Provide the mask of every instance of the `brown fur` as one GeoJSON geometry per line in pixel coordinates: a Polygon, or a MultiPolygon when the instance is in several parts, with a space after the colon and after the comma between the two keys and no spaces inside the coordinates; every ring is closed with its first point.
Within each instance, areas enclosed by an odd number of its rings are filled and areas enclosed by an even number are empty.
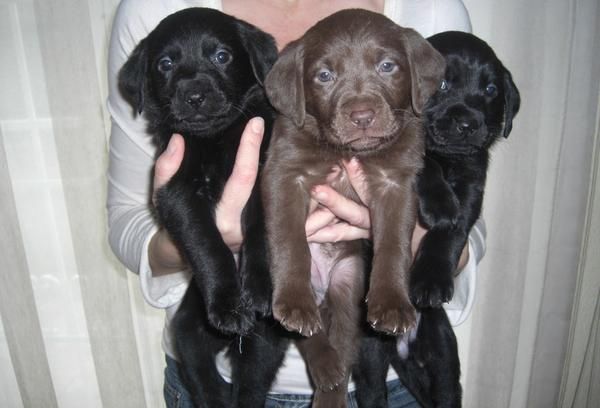
{"type": "Polygon", "coordinates": [[[302,37],[285,48],[265,82],[268,97],[281,114],[276,121],[262,183],[273,284],[273,315],[286,329],[298,332],[307,337],[298,343],[316,387],[314,406],[345,406],[346,386],[351,366],[357,353],[361,312],[364,299],[364,261],[360,241],[332,243],[320,246],[319,260],[328,259],[331,275],[323,302],[318,306],[311,280],[311,251],[306,241],[304,225],[309,211],[311,188],[329,182],[336,190],[356,201],[361,202],[343,170],[334,180],[327,180],[333,168],[353,157],[359,157],[367,183],[373,236],[373,257],[369,282],[367,320],[376,330],[392,334],[403,332],[415,324],[415,313],[407,294],[408,272],[411,261],[410,243],[417,212],[414,184],[423,161],[424,143],[419,116],[426,100],[435,90],[444,72],[443,58],[415,31],[398,26],[382,15],[362,10],[345,10],[320,21],[302,37]]]}

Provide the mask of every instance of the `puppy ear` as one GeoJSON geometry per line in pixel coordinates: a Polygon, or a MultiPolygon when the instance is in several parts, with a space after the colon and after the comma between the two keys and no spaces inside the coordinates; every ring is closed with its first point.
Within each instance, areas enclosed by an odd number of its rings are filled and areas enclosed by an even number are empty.
{"type": "Polygon", "coordinates": [[[281,114],[292,119],[297,127],[303,127],[306,114],[303,75],[303,46],[299,41],[295,41],[286,46],[266,78],[265,87],[267,95],[271,103],[281,114]]]}
{"type": "Polygon", "coordinates": [[[253,72],[259,84],[263,85],[267,74],[277,59],[278,53],[274,38],[270,35],[243,21],[238,20],[237,25],[241,40],[248,53],[253,72]]]}
{"type": "Polygon", "coordinates": [[[142,113],[144,106],[144,97],[147,72],[147,53],[146,40],[142,40],[133,51],[119,72],[118,79],[118,83],[119,89],[124,98],[132,105],[138,114],[142,113]]]}
{"type": "Polygon", "coordinates": [[[520,94],[512,79],[512,77],[509,71],[505,69],[503,81],[504,83],[504,96],[505,100],[504,115],[504,125],[503,136],[507,138],[512,129],[512,122],[520,107],[520,94]]]}
{"type": "Polygon", "coordinates": [[[410,68],[411,82],[412,107],[416,115],[421,115],[426,102],[435,92],[444,76],[446,65],[444,57],[426,40],[422,36],[412,29],[404,28],[402,30],[405,45],[408,55],[408,60],[410,68]]]}

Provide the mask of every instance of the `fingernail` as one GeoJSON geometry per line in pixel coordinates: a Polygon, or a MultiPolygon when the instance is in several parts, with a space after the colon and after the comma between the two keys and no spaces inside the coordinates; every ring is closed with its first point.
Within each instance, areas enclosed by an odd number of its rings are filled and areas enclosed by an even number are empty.
{"type": "Polygon", "coordinates": [[[359,161],[357,157],[352,157],[348,163],[351,167],[355,167],[359,165],[359,161]]]}
{"type": "Polygon", "coordinates": [[[264,120],[260,117],[256,117],[251,120],[251,128],[253,132],[258,133],[262,132],[264,127],[264,120]]]}

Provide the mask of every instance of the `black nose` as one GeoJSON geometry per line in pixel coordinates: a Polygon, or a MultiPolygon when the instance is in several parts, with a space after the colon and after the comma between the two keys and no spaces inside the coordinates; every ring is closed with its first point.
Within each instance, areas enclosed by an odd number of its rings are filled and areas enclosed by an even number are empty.
{"type": "Polygon", "coordinates": [[[373,123],[375,116],[375,111],[368,109],[370,110],[365,110],[355,111],[351,112],[350,117],[351,120],[354,125],[360,128],[365,128],[369,127],[373,123]]]}
{"type": "Polygon", "coordinates": [[[197,92],[193,92],[195,93],[191,93],[186,96],[186,103],[187,103],[193,107],[197,108],[198,107],[202,104],[205,99],[205,95],[201,93],[197,92]]]}
{"type": "Polygon", "coordinates": [[[455,118],[454,120],[456,127],[457,132],[461,134],[469,134],[475,131],[479,128],[479,123],[475,120],[468,120],[461,118],[455,118]]]}

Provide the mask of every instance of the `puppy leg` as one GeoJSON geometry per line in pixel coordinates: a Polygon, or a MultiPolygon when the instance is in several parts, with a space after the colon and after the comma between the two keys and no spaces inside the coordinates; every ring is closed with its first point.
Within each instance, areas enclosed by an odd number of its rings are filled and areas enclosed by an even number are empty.
{"type": "Polygon", "coordinates": [[[381,335],[374,333],[365,333],[360,346],[359,359],[355,365],[352,372],[354,381],[356,385],[356,396],[359,407],[364,408],[388,408],[386,379],[392,356],[396,354],[396,337],[381,335]]]}
{"type": "Polygon", "coordinates": [[[326,297],[321,308],[321,314],[327,325],[327,334],[330,346],[335,350],[344,371],[343,381],[330,391],[318,387],[315,393],[312,407],[345,407],[347,403],[347,386],[351,370],[357,357],[360,345],[359,328],[361,322],[363,302],[365,289],[364,281],[365,267],[362,258],[358,256],[351,256],[339,260],[332,269],[330,282],[326,297]]]}
{"type": "Polygon", "coordinates": [[[410,291],[411,299],[416,306],[421,308],[440,307],[442,303],[450,301],[453,295],[453,278],[462,251],[467,241],[467,233],[457,228],[439,227],[435,226],[427,232],[423,238],[416,256],[411,273],[410,291]]]}
{"type": "Polygon", "coordinates": [[[241,217],[244,221],[242,225],[244,238],[239,260],[243,302],[247,309],[256,312],[260,318],[271,314],[271,303],[272,285],[268,262],[266,235],[264,224],[264,213],[261,202],[259,187],[257,182],[241,217]]]}
{"type": "Polygon", "coordinates": [[[234,345],[229,349],[232,360],[234,392],[234,408],[264,408],[267,394],[283,361],[287,349],[289,345],[289,334],[269,317],[258,321],[251,335],[244,337],[238,347],[234,345]]]}
{"type": "Polygon", "coordinates": [[[460,365],[456,340],[453,330],[443,309],[437,308],[435,309],[426,309],[422,311],[416,338],[410,345],[408,357],[404,361],[396,353],[392,359],[392,365],[396,370],[402,382],[424,407],[461,408],[462,391],[460,383],[460,365]]]}
{"type": "Polygon", "coordinates": [[[387,185],[380,187],[372,193],[372,197],[379,197],[371,205],[373,239],[374,251],[367,303],[368,309],[367,320],[375,330],[394,335],[403,333],[416,324],[416,317],[415,310],[409,299],[408,292],[408,275],[411,259],[411,251],[410,246],[412,233],[416,220],[416,195],[412,196],[405,193],[412,190],[412,183],[406,181],[398,184],[406,187],[391,188],[387,185]]]}
{"type": "Polygon", "coordinates": [[[215,355],[229,344],[230,339],[215,331],[211,333],[207,329],[207,317],[204,311],[200,293],[195,285],[191,283],[172,322],[175,338],[175,344],[179,355],[182,378],[197,408],[210,408],[229,407],[231,395],[231,385],[224,381],[218,372],[215,363],[215,355]]]}
{"type": "Polygon", "coordinates": [[[325,330],[323,330],[310,337],[297,340],[296,344],[307,365],[310,376],[316,390],[320,390],[326,392],[331,392],[341,385],[345,381],[347,373],[346,368],[337,351],[330,343],[325,330]]]}
{"type": "Polygon", "coordinates": [[[460,209],[458,199],[451,187],[445,179],[440,165],[432,158],[425,156],[424,167],[418,177],[416,185],[419,199],[419,219],[422,225],[427,228],[431,228],[434,226],[444,226],[449,227],[457,223],[460,209]]]}
{"type": "Polygon", "coordinates": [[[195,282],[202,296],[210,324],[224,333],[246,333],[253,325],[253,315],[244,308],[241,299],[240,285],[237,269],[233,255],[223,240],[216,226],[211,204],[198,195],[192,186],[177,173],[171,181],[157,192],[157,212],[160,220],[183,253],[185,258],[191,267],[195,282]]]}

